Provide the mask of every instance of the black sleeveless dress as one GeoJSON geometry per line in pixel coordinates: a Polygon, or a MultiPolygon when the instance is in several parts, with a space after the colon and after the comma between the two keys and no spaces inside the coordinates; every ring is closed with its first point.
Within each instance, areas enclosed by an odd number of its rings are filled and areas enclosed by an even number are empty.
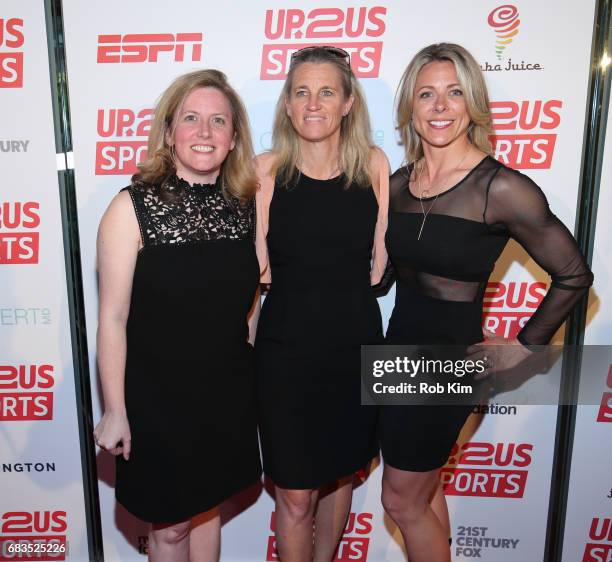
{"type": "MultiPolygon", "coordinates": [[[[570,232],[551,212],[544,194],[530,178],[487,156],[462,181],[437,197],[423,198],[422,202],[427,214],[425,222],[420,199],[410,191],[412,166],[398,169],[390,179],[389,223],[385,242],[396,275],[396,298],[385,341],[390,345],[414,344],[469,345],[482,341],[483,297],[488,279],[498,258],[510,237],[521,243],[534,260],[552,276],[552,285],[544,300],[518,335],[519,341],[525,345],[547,344],[592,281],[592,275],[570,232]]],[[[381,408],[379,428],[381,447],[385,462],[396,468],[413,471],[427,471],[443,466],[472,406],[420,406],[385,406],[381,408]]]]}
{"type": "Polygon", "coordinates": [[[311,489],[332,482],[365,466],[378,452],[375,429],[376,408],[360,405],[360,344],[382,343],[381,317],[376,299],[370,287],[370,264],[378,207],[373,188],[362,188],[354,184],[346,189],[343,176],[327,180],[316,180],[301,174],[295,186],[287,187],[276,185],[270,205],[267,243],[272,277],[271,289],[264,302],[259,321],[256,344],[260,432],[264,470],[278,486],[291,489],[311,489]]]}
{"type": "Polygon", "coordinates": [[[143,520],[156,523],[182,521],[211,508],[259,480],[261,472],[256,424],[253,352],[248,342],[247,318],[259,280],[259,269],[253,242],[253,204],[244,209],[225,200],[218,185],[191,185],[175,178],[183,194],[176,203],[163,202],[158,187],[135,182],[128,189],[140,227],[143,244],[136,263],[127,329],[127,356],[125,374],[125,397],[132,438],[132,451],[128,462],[117,456],[116,498],[126,509],[143,520]]]}

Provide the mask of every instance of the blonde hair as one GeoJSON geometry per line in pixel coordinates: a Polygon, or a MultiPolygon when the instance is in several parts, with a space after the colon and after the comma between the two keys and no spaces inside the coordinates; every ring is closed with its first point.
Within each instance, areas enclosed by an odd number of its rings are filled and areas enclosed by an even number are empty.
{"type": "Polygon", "coordinates": [[[220,175],[221,190],[225,196],[232,195],[243,203],[253,198],[258,184],[253,161],[253,150],[247,113],[243,103],[234,89],[230,86],[224,73],[214,69],[205,69],[178,76],[163,93],[157,102],[148,140],[148,153],[146,161],[138,165],[140,171],[133,176],[133,181],[141,181],[151,184],[161,184],[162,194],[171,199],[180,195],[172,185],[168,190],[165,185],[167,178],[176,172],[173,147],[168,145],[166,138],[174,134],[175,118],[187,96],[196,89],[209,87],[219,90],[227,99],[231,107],[232,121],[235,138],[235,147],[227,156],[221,166],[220,175]]]}
{"type": "Polygon", "coordinates": [[[276,106],[272,137],[273,144],[272,148],[275,158],[271,171],[281,185],[289,186],[295,180],[300,162],[299,141],[298,136],[287,113],[285,104],[291,94],[295,71],[302,63],[330,64],[336,69],[340,76],[343,92],[346,98],[353,96],[354,100],[350,111],[342,120],[340,128],[339,164],[347,187],[354,182],[363,187],[369,186],[371,182],[369,168],[371,141],[369,117],[364,94],[347,60],[323,47],[305,49],[302,54],[298,51],[292,60],[285,82],[276,106]]]}
{"type": "Polygon", "coordinates": [[[405,152],[407,162],[417,162],[423,155],[423,149],[420,137],[414,128],[412,121],[414,92],[418,74],[426,64],[436,61],[450,61],[454,65],[459,83],[463,89],[466,106],[471,122],[468,132],[468,137],[471,143],[482,151],[488,154],[492,153],[491,143],[489,139],[491,132],[491,119],[488,94],[486,84],[481,70],[477,62],[467,50],[459,45],[451,43],[439,43],[427,46],[417,53],[409,63],[401,78],[396,95],[397,126],[405,152]]]}

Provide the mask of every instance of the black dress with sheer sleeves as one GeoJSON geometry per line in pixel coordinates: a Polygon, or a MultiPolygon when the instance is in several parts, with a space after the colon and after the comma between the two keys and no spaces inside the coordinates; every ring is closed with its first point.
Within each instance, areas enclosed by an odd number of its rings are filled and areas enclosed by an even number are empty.
{"type": "MultiPolygon", "coordinates": [[[[392,176],[390,182],[389,222],[386,238],[387,247],[396,275],[396,298],[386,337],[388,345],[414,344],[469,345],[482,341],[483,297],[487,282],[497,260],[510,237],[518,241],[538,264],[551,275],[552,281],[550,289],[538,308],[517,336],[524,345],[546,344],[563,322],[572,308],[592,283],[592,275],[570,232],[550,210],[546,198],[538,186],[526,176],[487,156],[453,187],[437,196],[421,199],[411,191],[412,166],[400,168],[392,176]]],[[[403,470],[426,471],[442,466],[472,407],[466,406],[386,406],[381,408],[379,431],[383,457],[389,465],[403,470]]]]}
{"type": "Polygon", "coordinates": [[[125,372],[125,398],[132,439],[132,450],[129,461],[117,457],[116,498],[126,509],[143,520],[156,523],[183,521],[211,508],[257,481],[261,473],[256,424],[253,348],[248,344],[247,315],[252,305],[259,279],[259,269],[253,242],[254,205],[241,206],[234,199],[224,197],[219,185],[192,185],[174,178],[180,194],[172,201],[165,200],[158,187],[135,181],[128,189],[140,228],[143,246],[138,255],[134,275],[127,331],[127,352],[125,372]]]}

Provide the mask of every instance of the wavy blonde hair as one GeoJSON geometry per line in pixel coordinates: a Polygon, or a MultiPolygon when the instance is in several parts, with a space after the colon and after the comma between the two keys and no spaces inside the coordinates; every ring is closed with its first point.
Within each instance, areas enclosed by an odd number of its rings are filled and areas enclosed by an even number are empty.
{"type": "Polygon", "coordinates": [[[491,132],[491,119],[487,87],[480,67],[472,55],[464,48],[459,45],[451,43],[439,43],[427,46],[417,53],[409,63],[401,78],[396,95],[397,125],[405,151],[407,162],[417,162],[423,155],[423,149],[420,137],[414,128],[412,121],[415,86],[419,72],[426,64],[436,61],[450,61],[454,65],[459,83],[463,89],[466,106],[471,122],[468,132],[468,137],[471,143],[486,154],[492,154],[491,143],[489,139],[491,132]]]}
{"type": "Polygon", "coordinates": [[[187,96],[196,89],[209,87],[219,90],[227,99],[231,107],[232,121],[235,139],[235,147],[227,156],[221,166],[220,175],[220,184],[224,196],[232,195],[243,203],[253,198],[258,185],[253,159],[254,155],[247,113],[243,103],[235,90],[230,86],[224,73],[214,69],[205,69],[178,76],[162,94],[156,105],[148,141],[148,153],[146,161],[137,165],[140,171],[132,178],[151,184],[161,184],[161,190],[169,192],[162,194],[171,199],[181,195],[174,190],[165,188],[165,181],[176,172],[173,148],[169,146],[166,139],[174,135],[175,119],[187,96]]]}
{"type": "Polygon", "coordinates": [[[286,102],[290,97],[293,85],[293,78],[296,70],[302,63],[330,64],[336,69],[341,79],[342,88],[346,99],[353,95],[354,101],[348,114],[342,118],[340,130],[339,163],[347,188],[354,182],[363,188],[372,184],[369,170],[371,139],[369,116],[364,94],[355,76],[346,60],[323,47],[305,50],[302,54],[298,52],[292,60],[287,76],[276,106],[272,137],[272,151],[275,157],[271,170],[281,185],[287,186],[294,182],[298,173],[298,166],[300,162],[299,139],[286,110],[286,102]]]}

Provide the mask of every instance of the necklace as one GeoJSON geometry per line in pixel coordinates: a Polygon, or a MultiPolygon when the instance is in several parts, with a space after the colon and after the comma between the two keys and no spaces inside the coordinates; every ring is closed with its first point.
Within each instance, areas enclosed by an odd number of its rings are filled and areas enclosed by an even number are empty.
{"type": "MultiPolygon", "coordinates": [[[[434,206],[441,192],[439,190],[426,212],[423,202],[423,195],[428,194],[431,190],[431,186],[427,189],[423,189],[421,183],[422,169],[417,173],[416,169],[418,165],[415,165],[415,182],[419,195],[419,200],[422,211],[423,217],[417,238],[417,241],[420,241],[426,220],[434,206]]],[[[469,146],[462,158],[454,169],[458,169],[465,160],[470,150],[469,146]]],[[[445,180],[451,174],[447,174],[445,180]]],[[[425,164],[423,160],[423,168],[425,164]]]]}

